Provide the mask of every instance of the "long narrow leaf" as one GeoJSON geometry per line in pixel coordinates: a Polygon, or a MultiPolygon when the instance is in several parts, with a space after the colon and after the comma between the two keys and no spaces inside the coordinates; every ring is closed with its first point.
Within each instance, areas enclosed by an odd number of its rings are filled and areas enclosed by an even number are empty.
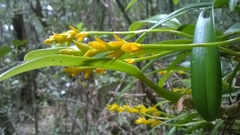
{"type": "MultiPolygon", "coordinates": [[[[167,16],[160,20],[154,25],[150,28],[150,30],[155,28],[163,23],[179,16],[186,13],[187,12],[194,9],[199,8],[208,7],[212,5],[212,2],[205,2],[207,3],[203,3],[191,4],[189,5],[179,9],[173,12],[167,16]]],[[[145,37],[146,37],[147,33],[143,33],[136,41],[136,42],[141,43],[145,37]]]]}
{"type": "Polygon", "coordinates": [[[32,70],[45,67],[54,66],[79,66],[83,67],[100,68],[105,68],[107,69],[120,71],[131,75],[137,78],[153,89],[158,95],[170,101],[175,102],[183,95],[181,94],[172,92],[159,87],[156,85],[151,81],[136,67],[130,64],[123,62],[119,60],[112,62],[114,60],[107,58],[93,58],[87,57],[71,56],[67,55],[53,54],[54,55],[49,55],[30,60],[22,64],[11,69],[0,75],[0,81],[2,81],[15,75],[32,70]]]}
{"type": "Polygon", "coordinates": [[[126,8],[125,9],[126,11],[131,7],[138,1],[136,0],[131,0],[128,4],[126,8]]]}

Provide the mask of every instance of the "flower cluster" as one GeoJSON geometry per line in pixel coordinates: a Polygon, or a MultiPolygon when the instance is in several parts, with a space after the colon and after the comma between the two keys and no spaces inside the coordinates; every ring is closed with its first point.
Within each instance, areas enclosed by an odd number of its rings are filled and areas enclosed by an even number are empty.
{"type": "Polygon", "coordinates": [[[87,32],[81,32],[77,29],[71,26],[69,26],[70,30],[66,32],[60,34],[54,33],[49,38],[44,41],[45,44],[50,45],[54,43],[56,44],[60,44],[67,43],[68,46],[70,43],[74,43],[78,48],[80,51],[84,52],[84,57],[90,57],[94,56],[99,53],[106,52],[107,52],[107,56],[111,58],[118,58],[124,54],[126,52],[133,54],[141,51],[141,44],[140,44],[133,42],[128,42],[120,38],[116,35],[113,35],[116,40],[117,41],[114,41],[106,42],[97,37],[95,37],[95,41],[92,41],[87,44],[84,44],[80,42],[85,37],[90,34],[87,32]]]}
{"type": "MultiPolygon", "coordinates": [[[[73,77],[74,77],[82,72],[84,72],[84,78],[88,78],[94,70],[94,68],[89,68],[75,67],[67,67],[63,70],[66,72],[73,77]]],[[[101,68],[97,68],[95,69],[96,73],[98,73],[102,75],[104,73],[105,69],[101,68]]]]}
{"type": "Polygon", "coordinates": [[[75,28],[71,26],[68,27],[72,30],[69,30],[69,31],[59,34],[55,33],[43,42],[45,43],[43,44],[51,45],[52,43],[61,44],[65,42],[66,42],[68,46],[73,40],[75,38],[78,40],[76,41],[80,41],[88,34],[84,32],[81,32],[75,28]]]}
{"type": "Polygon", "coordinates": [[[136,121],[135,123],[138,124],[150,125],[153,126],[153,127],[158,125],[162,123],[162,121],[161,120],[153,119],[151,118],[147,119],[144,117],[139,117],[136,121]]]}
{"type": "Polygon", "coordinates": [[[115,111],[120,113],[125,112],[134,113],[142,115],[146,115],[154,117],[155,118],[151,118],[147,119],[146,118],[142,116],[137,119],[135,123],[138,124],[143,124],[148,125],[155,126],[161,123],[162,121],[157,119],[157,117],[161,115],[162,114],[164,113],[160,111],[154,106],[152,106],[147,108],[143,105],[139,105],[131,107],[128,105],[119,106],[117,103],[115,103],[111,105],[107,104],[107,110],[114,112],[115,112],[115,111]]]}
{"type": "MultiPolygon", "coordinates": [[[[104,53],[103,57],[106,57],[116,59],[120,58],[125,52],[127,52],[131,54],[137,53],[141,51],[141,44],[140,44],[133,42],[128,42],[122,39],[116,35],[113,35],[115,39],[115,41],[106,42],[101,39],[97,37],[95,37],[95,41],[92,41],[87,44],[80,42],[84,39],[83,38],[91,34],[87,32],[81,32],[77,29],[71,26],[69,26],[70,30],[66,32],[59,34],[55,33],[43,42],[48,45],[54,44],[52,43],[63,45],[61,44],[66,43],[68,45],[72,43],[74,43],[78,50],[76,50],[72,48],[63,49],[59,51],[59,55],[60,54],[85,57],[93,57],[100,53],[104,53]]],[[[64,70],[72,76],[75,76],[81,72],[85,72],[84,75],[85,78],[89,77],[89,75],[93,72],[94,68],[87,68],[89,69],[77,67],[69,67],[64,70]]],[[[98,72],[102,74],[104,71],[103,69],[99,70],[100,69],[96,69],[96,72],[98,72]]]]}

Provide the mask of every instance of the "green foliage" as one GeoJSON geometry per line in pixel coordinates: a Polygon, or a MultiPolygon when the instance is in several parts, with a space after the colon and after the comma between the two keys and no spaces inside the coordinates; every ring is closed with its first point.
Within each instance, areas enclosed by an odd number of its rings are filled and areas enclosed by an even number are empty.
{"type": "Polygon", "coordinates": [[[0,49],[0,58],[4,56],[8,53],[12,51],[11,47],[7,45],[3,45],[5,46],[1,46],[0,49]]]}
{"type": "Polygon", "coordinates": [[[173,0],[174,5],[177,5],[179,1],[180,0],[173,0]]]}
{"type": "Polygon", "coordinates": [[[128,4],[126,8],[125,9],[126,11],[134,5],[138,0],[131,0],[128,4]]]}
{"type": "Polygon", "coordinates": [[[234,11],[234,10],[237,5],[238,0],[230,0],[229,3],[229,7],[230,11],[234,11]]]}
{"type": "MultiPolygon", "coordinates": [[[[221,0],[216,0],[215,2],[199,3],[188,5],[169,14],[160,14],[141,20],[132,23],[129,28],[129,31],[83,31],[82,23],[77,24],[77,29],[71,26],[69,31],[59,34],[55,33],[44,42],[47,44],[55,44],[55,48],[40,49],[32,51],[26,54],[23,63],[5,72],[0,75],[0,82],[18,74],[32,70],[52,66],[58,66],[72,68],[72,69],[79,68],[79,70],[69,70],[69,72],[74,72],[73,76],[84,70],[87,77],[99,68],[106,70],[111,70],[123,72],[131,76],[135,77],[135,80],[125,86],[120,94],[122,94],[139,79],[160,97],[163,98],[156,106],[160,107],[169,106],[170,103],[177,103],[177,110],[171,109],[173,111],[184,112],[180,115],[175,113],[157,116],[141,113],[142,117],[150,118],[161,121],[149,133],[153,132],[154,129],[160,126],[170,126],[171,128],[168,134],[174,134],[178,129],[184,133],[192,133],[201,134],[203,130],[210,129],[212,134],[217,134],[219,130],[223,130],[224,120],[225,116],[231,118],[233,114],[226,114],[230,108],[220,108],[222,96],[222,88],[229,93],[237,92],[231,87],[239,69],[239,53],[235,50],[235,43],[239,42],[240,38],[238,36],[240,32],[239,23],[234,24],[226,31],[222,32],[216,28],[214,18],[216,8],[226,9],[227,5],[230,11],[238,11],[237,0],[231,0],[227,1],[221,0]],[[177,18],[191,11],[196,10],[203,10],[195,24],[182,24],[177,18]],[[184,90],[177,92],[169,88],[165,88],[166,83],[173,75],[178,74],[177,71],[182,71],[182,82],[172,81],[173,85],[182,86],[187,86],[184,90]],[[236,65],[228,74],[221,74],[220,57],[226,58],[236,65]],[[169,32],[175,38],[164,40],[149,40],[147,36],[152,35],[164,34],[169,32]],[[171,55],[176,57],[168,62],[167,68],[161,68],[155,65],[156,61],[161,60],[171,55]],[[191,53],[191,64],[190,68],[181,66],[181,62],[188,58],[191,53]],[[86,44],[81,42],[84,38],[90,36],[95,36],[95,41],[91,41],[86,44]],[[96,36],[98,36],[110,38],[109,34],[114,36],[115,40],[106,42],[96,36]],[[58,47],[60,44],[68,44],[73,43],[75,47],[58,47]],[[210,17],[204,14],[210,9],[210,17]],[[122,39],[114,34],[126,36],[122,39]],[[141,28],[146,25],[151,27],[146,29],[141,28]],[[133,36],[138,39],[133,42],[128,40],[133,40],[133,36]],[[149,79],[155,75],[158,79],[149,79]],[[192,90],[192,95],[185,91],[192,90]],[[137,67],[134,63],[140,63],[137,67]],[[160,76],[160,72],[166,72],[160,76]],[[221,51],[221,57],[219,51],[221,51]]],[[[12,50],[9,47],[4,46],[0,48],[0,58],[12,50]]],[[[25,44],[27,40],[21,41],[15,40],[14,46],[20,46],[25,44]]],[[[125,10],[127,10],[137,2],[137,0],[131,0],[125,10]]],[[[143,119],[138,123],[149,124],[150,119],[143,119]]],[[[174,4],[178,4],[179,0],[174,0],[174,4]]],[[[121,112],[123,108],[119,107],[117,111],[121,112]]],[[[134,111],[134,106],[130,109],[134,111]]]]}
{"type": "MultiPolygon", "coordinates": [[[[218,47],[210,47],[206,48],[202,47],[197,47],[192,49],[191,60],[191,80],[192,84],[191,86],[194,105],[195,107],[203,118],[209,121],[215,120],[219,113],[221,101],[222,86],[220,57],[218,47]],[[201,75],[198,74],[201,73],[201,75]]],[[[207,11],[206,10],[201,12],[196,25],[194,39],[194,43],[207,43],[216,41],[215,24],[213,11],[210,10],[210,17],[204,17],[207,11]]]]}
{"type": "Polygon", "coordinates": [[[22,46],[23,45],[27,45],[25,44],[29,41],[27,39],[23,40],[16,39],[14,40],[13,41],[13,45],[16,47],[22,46]]]}
{"type": "MultiPolygon", "coordinates": [[[[140,20],[135,22],[130,25],[129,29],[130,31],[135,30],[137,30],[146,24],[150,23],[155,24],[160,20],[161,20],[167,16],[169,15],[165,14],[158,14],[160,15],[156,15],[151,17],[144,20],[140,20]]],[[[164,26],[176,29],[177,28],[181,26],[181,25],[177,19],[175,18],[172,19],[162,24],[164,26]]]]}

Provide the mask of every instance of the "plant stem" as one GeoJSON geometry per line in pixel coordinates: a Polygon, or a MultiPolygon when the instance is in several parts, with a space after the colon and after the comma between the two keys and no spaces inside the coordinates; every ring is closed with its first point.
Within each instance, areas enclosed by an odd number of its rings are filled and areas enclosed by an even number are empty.
{"type": "Polygon", "coordinates": [[[179,31],[176,30],[171,28],[162,28],[160,29],[145,29],[133,31],[111,31],[113,32],[109,31],[87,31],[88,35],[107,35],[118,34],[125,35],[134,34],[149,33],[157,33],[162,32],[171,33],[182,36],[187,38],[191,38],[192,40],[193,36],[192,35],[179,31]]]}

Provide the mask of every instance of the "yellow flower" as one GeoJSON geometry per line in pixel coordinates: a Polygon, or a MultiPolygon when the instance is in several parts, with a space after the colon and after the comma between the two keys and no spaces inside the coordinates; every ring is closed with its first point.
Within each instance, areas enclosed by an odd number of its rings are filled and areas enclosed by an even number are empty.
{"type": "Polygon", "coordinates": [[[66,72],[73,77],[74,77],[83,71],[82,68],[78,67],[66,67],[68,68],[64,68],[65,73],[66,72]]]}
{"type": "Polygon", "coordinates": [[[76,33],[75,37],[77,40],[78,41],[82,41],[84,37],[86,37],[88,33],[86,32],[81,32],[77,34],[76,33]]]}
{"type": "Polygon", "coordinates": [[[144,105],[139,105],[134,107],[137,108],[139,111],[139,113],[144,114],[145,114],[149,111],[148,110],[144,105]]]}
{"type": "Polygon", "coordinates": [[[150,123],[150,121],[146,120],[145,117],[140,117],[134,122],[137,124],[145,124],[146,125],[150,123]]]}
{"type": "Polygon", "coordinates": [[[141,51],[140,47],[141,45],[137,43],[133,42],[129,43],[127,43],[122,46],[121,49],[122,50],[125,52],[132,53],[137,53],[141,51]]]}
{"type": "Polygon", "coordinates": [[[72,35],[75,35],[81,32],[79,30],[75,28],[70,25],[69,24],[69,28],[72,29],[66,32],[72,35]]]}
{"type": "Polygon", "coordinates": [[[135,61],[135,59],[127,59],[123,60],[130,64],[133,64],[135,61]]]}
{"type": "Polygon", "coordinates": [[[92,48],[88,50],[84,55],[84,57],[91,57],[99,53],[100,52],[102,51],[100,51],[92,48]]]}
{"type": "Polygon", "coordinates": [[[90,68],[86,69],[86,70],[84,74],[84,77],[85,79],[89,77],[93,71],[95,69],[91,68],[90,68]]]}
{"type": "Polygon", "coordinates": [[[181,88],[173,88],[173,91],[176,92],[182,92],[186,90],[187,89],[183,87],[181,88]]]}
{"type": "Polygon", "coordinates": [[[116,40],[117,41],[113,41],[107,43],[116,49],[117,48],[119,48],[126,43],[128,43],[126,41],[120,38],[116,35],[115,34],[113,35],[116,40]]]}
{"type": "Polygon", "coordinates": [[[49,38],[44,41],[44,45],[45,44],[49,45],[53,43],[61,44],[65,42],[66,42],[68,46],[72,41],[74,39],[75,35],[79,33],[80,31],[75,28],[71,26],[68,27],[72,30],[70,30],[68,31],[60,34],[54,33],[49,38]]]}
{"type": "Polygon", "coordinates": [[[179,92],[187,94],[191,94],[191,89],[187,89],[184,87],[180,88],[173,88],[174,93],[175,92],[179,92]]]}
{"type": "Polygon", "coordinates": [[[148,120],[152,127],[153,126],[154,127],[162,123],[162,121],[155,119],[150,119],[148,120]]]}
{"type": "Polygon", "coordinates": [[[169,71],[166,70],[161,71],[159,72],[161,76],[162,75],[163,75],[167,73],[169,71]]]}
{"type": "Polygon", "coordinates": [[[116,110],[120,113],[122,112],[126,109],[124,107],[120,107],[116,110]]]}
{"type": "Polygon", "coordinates": [[[116,103],[115,103],[111,105],[107,104],[107,110],[114,112],[115,111],[119,108],[119,105],[116,103]]]}
{"type": "Polygon", "coordinates": [[[107,57],[117,59],[121,57],[125,52],[124,52],[121,50],[115,50],[111,52],[106,55],[107,57]]]}
{"type": "Polygon", "coordinates": [[[161,111],[160,111],[154,106],[148,108],[148,113],[153,115],[154,116],[160,116],[161,115],[161,111]]]}
{"type": "Polygon", "coordinates": [[[73,41],[77,47],[81,52],[86,53],[90,48],[87,44],[81,43],[74,40],[73,41]]]}
{"type": "Polygon", "coordinates": [[[154,106],[150,107],[149,108],[150,113],[151,112],[155,112],[159,110],[154,106]]]}
{"type": "Polygon", "coordinates": [[[138,110],[134,108],[132,108],[128,105],[124,105],[123,107],[125,108],[127,112],[134,113],[138,113],[138,110]]]}
{"type": "Polygon", "coordinates": [[[97,68],[96,71],[96,73],[100,73],[98,74],[103,75],[105,71],[105,69],[101,68],[97,68]]]}
{"type": "Polygon", "coordinates": [[[88,68],[74,67],[68,67],[64,69],[64,71],[71,75],[73,77],[74,77],[82,72],[84,72],[84,78],[88,78],[91,74],[93,72],[94,68],[88,68]]]}
{"type": "Polygon", "coordinates": [[[186,73],[182,70],[180,70],[176,73],[180,74],[184,74],[186,73]]]}
{"type": "Polygon", "coordinates": [[[50,45],[54,42],[55,42],[55,40],[53,36],[51,36],[43,42],[45,43],[43,44],[50,45]]]}
{"type": "Polygon", "coordinates": [[[101,38],[95,37],[95,40],[97,41],[93,41],[88,43],[89,45],[90,46],[100,51],[107,51],[112,50],[112,47],[108,44],[100,39],[101,38]]]}
{"type": "Polygon", "coordinates": [[[159,111],[155,111],[157,112],[152,112],[152,115],[155,116],[160,116],[161,114],[161,112],[159,111]]]}

